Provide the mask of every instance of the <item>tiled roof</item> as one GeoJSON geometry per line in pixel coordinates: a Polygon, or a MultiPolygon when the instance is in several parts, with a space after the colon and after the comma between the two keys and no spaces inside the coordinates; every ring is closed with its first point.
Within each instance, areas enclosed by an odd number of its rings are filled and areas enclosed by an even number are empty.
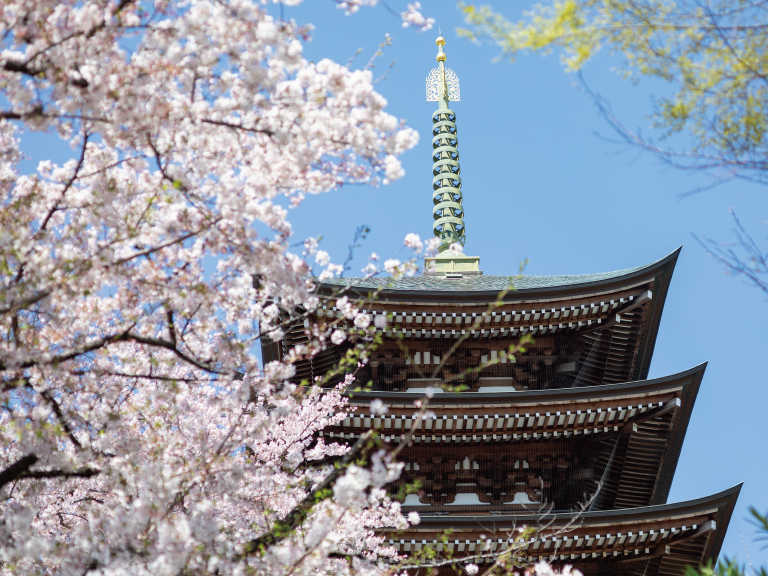
{"type": "Polygon", "coordinates": [[[334,278],[323,281],[324,285],[345,286],[352,286],[363,289],[375,289],[382,288],[398,291],[469,292],[497,292],[510,287],[511,282],[518,291],[571,286],[598,283],[622,277],[651,268],[664,261],[677,252],[677,251],[656,262],[646,265],[612,272],[576,275],[524,276],[517,278],[513,276],[466,276],[462,278],[448,278],[436,276],[419,276],[407,277],[395,280],[389,277],[357,278],[334,278]]]}

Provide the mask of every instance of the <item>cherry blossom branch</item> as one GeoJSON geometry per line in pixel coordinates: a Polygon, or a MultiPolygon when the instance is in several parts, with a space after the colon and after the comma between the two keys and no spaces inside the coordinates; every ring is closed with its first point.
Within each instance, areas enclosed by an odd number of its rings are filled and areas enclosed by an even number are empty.
{"type": "Polygon", "coordinates": [[[263,554],[268,547],[280,542],[291,535],[295,529],[305,521],[314,505],[331,496],[331,490],[336,481],[341,477],[346,469],[351,465],[366,451],[370,448],[375,432],[371,430],[362,435],[336,466],[332,472],[320,483],[296,506],[288,513],[284,519],[278,520],[272,528],[267,533],[244,544],[242,555],[263,554]]]}
{"type": "Polygon", "coordinates": [[[114,335],[98,338],[85,345],[70,351],[44,359],[32,359],[20,362],[14,365],[10,365],[0,360],[0,370],[5,370],[13,368],[22,369],[30,368],[41,365],[57,365],[82,355],[99,349],[109,344],[124,341],[130,341],[162,348],[169,350],[182,360],[206,372],[216,374],[226,374],[214,368],[209,364],[197,360],[182,351],[172,341],[144,336],[129,332],[134,328],[132,326],[126,330],[114,335]]]}
{"type": "Polygon", "coordinates": [[[45,359],[29,359],[21,362],[9,364],[0,360],[0,370],[17,369],[23,369],[30,368],[41,365],[57,365],[82,355],[99,349],[110,343],[125,340],[128,333],[132,327],[120,334],[98,338],[85,345],[45,359]]]}
{"type": "MultiPolygon", "coordinates": [[[[66,35],[55,42],[51,42],[28,57],[25,63],[6,61],[3,67],[6,71],[17,72],[34,77],[42,73],[42,69],[38,70],[30,69],[27,65],[46,52],[78,37],[91,37],[97,32],[105,28],[107,23],[104,19],[100,23],[86,30],[80,30],[66,35]]],[[[132,4],[137,0],[121,0],[116,7],[114,14],[115,16],[119,15],[122,10],[130,4],[132,4]]],[[[89,86],[88,82],[82,79],[81,83],[71,82],[77,86],[85,88],[89,86]]]]}
{"type": "Polygon", "coordinates": [[[197,230],[189,232],[166,242],[140,251],[113,262],[113,265],[118,265],[126,263],[134,259],[149,255],[174,245],[181,243],[202,233],[207,230],[212,225],[217,223],[222,220],[222,217],[217,217],[210,222],[205,228],[201,228],[197,230]]]}
{"type": "Polygon", "coordinates": [[[19,388],[32,385],[28,377],[16,377],[9,379],[2,381],[2,385],[0,387],[0,392],[5,392],[19,388]]]}
{"type": "Polygon", "coordinates": [[[46,390],[40,393],[43,398],[48,402],[65,432],[75,446],[81,449],[82,445],[78,439],[77,439],[68,423],[58,402],[49,391],[46,390]]]}
{"type": "Polygon", "coordinates": [[[38,461],[38,457],[32,453],[19,459],[0,473],[0,488],[9,483],[17,479],[38,461]]]}
{"type": "Polygon", "coordinates": [[[201,362],[184,353],[171,341],[158,338],[147,337],[134,334],[126,334],[123,340],[130,340],[135,342],[163,348],[169,350],[182,360],[191,364],[200,369],[210,373],[223,375],[225,373],[214,368],[209,364],[201,362]]]}
{"type": "Polygon", "coordinates": [[[155,380],[159,382],[211,382],[211,379],[207,377],[200,377],[200,378],[181,376],[166,376],[162,374],[151,374],[127,372],[121,372],[118,370],[73,370],[69,373],[75,376],[83,376],[87,374],[97,373],[103,376],[117,376],[121,378],[128,378],[133,379],[137,378],[143,380],[155,380]]]}
{"type": "Polygon", "coordinates": [[[0,307],[0,314],[14,313],[20,310],[37,303],[50,295],[50,290],[43,290],[37,292],[30,296],[16,301],[11,300],[11,303],[0,307]]]}
{"type": "Polygon", "coordinates": [[[274,136],[274,131],[263,129],[251,128],[241,125],[219,120],[207,119],[202,119],[201,122],[207,124],[216,125],[246,132],[258,134],[264,134],[270,136],[274,136]]]}
{"type": "Polygon", "coordinates": [[[64,186],[57,201],[53,204],[45,216],[40,226],[40,231],[44,231],[47,226],[50,219],[56,211],[67,192],[72,186],[77,178],[82,167],[85,159],[89,135],[87,131],[83,131],[83,141],[81,147],[81,153],[74,171],[71,177],[67,181],[64,186]]]}
{"type": "Polygon", "coordinates": [[[48,470],[37,470],[25,472],[18,476],[19,479],[37,479],[60,478],[90,478],[95,476],[101,474],[101,471],[93,468],[80,468],[82,469],[68,470],[62,470],[58,469],[48,470]]]}
{"type": "Polygon", "coordinates": [[[26,112],[20,112],[4,111],[0,112],[0,118],[8,120],[22,120],[28,118],[32,118],[40,116],[43,116],[43,107],[40,105],[35,105],[30,111],[26,112]]]}
{"type": "Polygon", "coordinates": [[[85,468],[67,471],[55,469],[53,470],[38,470],[30,471],[29,468],[38,462],[39,458],[34,454],[29,454],[22,457],[12,464],[0,473],[0,488],[7,484],[19,479],[71,478],[71,477],[88,478],[98,475],[101,471],[91,468],[85,468]]]}

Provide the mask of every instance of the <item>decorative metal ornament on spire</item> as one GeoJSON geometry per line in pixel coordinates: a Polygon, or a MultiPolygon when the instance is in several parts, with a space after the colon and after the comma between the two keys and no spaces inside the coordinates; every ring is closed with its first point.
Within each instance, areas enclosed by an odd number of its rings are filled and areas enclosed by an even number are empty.
{"type": "Polygon", "coordinates": [[[449,106],[449,101],[458,101],[460,96],[458,76],[445,66],[446,56],[444,50],[445,40],[441,35],[436,41],[439,51],[437,56],[438,68],[432,70],[428,76],[426,85],[427,101],[439,101],[439,108],[432,114],[433,126],[433,212],[434,220],[433,229],[435,236],[440,238],[439,252],[444,252],[454,243],[464,244],[466,239],[461,184],[456,116],[449,106]]]}

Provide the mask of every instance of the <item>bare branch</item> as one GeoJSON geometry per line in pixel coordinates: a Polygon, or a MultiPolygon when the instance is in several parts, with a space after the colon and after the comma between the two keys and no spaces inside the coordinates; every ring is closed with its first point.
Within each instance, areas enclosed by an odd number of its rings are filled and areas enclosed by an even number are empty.
{"type": "Polygon", "coordinates": [[[720,243],[708,238],[701,238],[693,234],[693,236],[709,255],[725,266],[727,273],[736,276],[743,276],[755,287],[768,295],[768,251],[763,252],[750,234],[743,226],[733,210],[731,212],[734,222],[734,232],[736,236],[736,243],[720,243]],[[738,252],[742,252],[744,257],[740,256],[738,252]]]}
{"type": "Polygon", "coordinates": [[[599,113],[606,121],[617,136],[618,140],[607,138],[599,134],[598,136],[609,142],[626,144],[652,154],[663,163],[675,169],[705,173],[713,179],[712,183],[681,194],[685,196],[714,188],[736,179],[764,185],[768,185],[768,163],[762,155],[752,158],[741,157],[735,152],[729,155],[725,152],[718,154],[711,154],[693,151],[680,151],[661,147],[637,131],[630,130],[614,113],[610,103],[602,96],[594,91],[588,86],[581,73],[578,73],[578,88],[590,98],[597,108],[599,113]]]}

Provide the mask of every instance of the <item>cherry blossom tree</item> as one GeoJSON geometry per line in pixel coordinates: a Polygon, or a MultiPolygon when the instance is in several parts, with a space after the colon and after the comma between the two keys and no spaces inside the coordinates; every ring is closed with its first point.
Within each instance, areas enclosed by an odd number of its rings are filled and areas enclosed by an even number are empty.
{"type": "MultiPolygon", "coordinates": [[[[378,449],[372,431],[351,446],[325,443],[317,432],[342,420],[350,409],[344,395],[376,339],[372,319],[342,295],[335,301],[345,320],[307,328],[308,343],[287,350],[284,359],[261,364],[259,350],[261,339],[280,340],[285,330],[317,309],[316,282],[345,271],[310,238],[299,255],[281,198],[297,206],[306,195],[331,191],[351,182],[380,186],[404,175],[398,157],[417,143],[418,134],[385,111],[387,101],[373,89],[371,73],[324,60],[311,64],[301,54],[311,28],[273,19],[257,0],[65,0],[9,0],[2,5],[2,52],[0,56],[0,505],[0,574],[275,574],[393,574],[405,565],[380,532],[418,524],[418,513],[405,516],[383,488],[401,473],[395,454],[378,449]],[[297,382],[293,362],[348,340],[355,345],[323,382],[297,382]],[[33,130],[72,146],[72,158],[60,165],[34,151],[35,173],[22,174],[20,140],[33,130]]],[[[413,274],[416,262],[373,258],[364,273],[413,274]]],[[[424,30],[434,25],[413,2],[399,15],[404,25],[424,30]]],[[[351,13],[376,0],[352,0],[335,4],[351,13]]],[[[419,254],[426,244],[410,233],[404,246],[419,254]]],[[[478,572],[471,558],[462,560],[468,573],[478,572]]],[[[427,399],[414,410],[428,418],[427,399]]]]}
{"type": "MultiPolygon", "coordinates": [[[[301,55],[310,28],[272,19],[259,2],[248,0],[133,1],[129,0],[11,0],[2,5],[0,133],[1,164],[0,249],[0,574],[277,574],[379,572],[395,554],[374,531],[409,524],[382,488],[400,473],[391,456],[375,450],[370,434],[352,447],[324,443],[315,433],[345,416],[345,391],[374,331],[369,318],[349,307],[360,343],[336,372],[347,376],[336,388],[295,381],[292,361],[352,336],[337,327],[313,330],[309,346],[291,350],[286,360],[259,364],[260,338],[280,339],[286,322],[317,307],[313,276],[337,275],[341,269],[309,239],[303,255],[289,251],[293,231],[277,196],[299,205],[306,194],[324,193],[348,183],[382,184],[404,175],[397,157],[417,143],[417,133],[386,112],[386,100],[374,91],[370,71],[353,70],[326,59],[312,64],[301,55]],[[36,173],[21,175],[19,140],[32,130],[69,143],[73,158],[61,165],[39,157],[36,173]]],[[[424,28],[432,25],[412,4],[402,16],[407,24],[424,28]]]]}

